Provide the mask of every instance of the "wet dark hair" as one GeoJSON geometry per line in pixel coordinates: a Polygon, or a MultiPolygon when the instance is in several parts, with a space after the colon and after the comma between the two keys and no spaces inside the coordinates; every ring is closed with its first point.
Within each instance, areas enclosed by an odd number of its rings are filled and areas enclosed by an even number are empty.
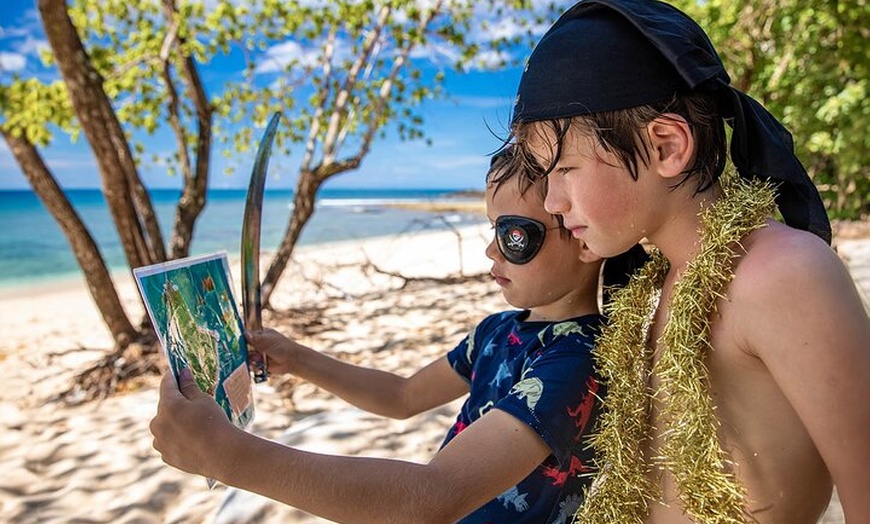
{"type": "Polygon", "coordinates": [[[540,183],[544,180],[540,177],[524,172],[527,168],[526,163],[517,157],[518,148],[512,144],[506,144],[493,154],[486,177],[486,184],[493,187],[493,191],[497,192],[501,186],[510,181],[516,181],[521,196],[524,196],[527,191],[533,187],[539,190],[542,200],[546,193],[546,183],[540,183]]]}
{"type": "MultiPolygon", "coordinates": [[[[520,195],[524,196],[529,190],[535,188],[542,203],[547,194],[547,182],[546,177],[537,175],[528,171],[527,162],[531,162],[537,174],[542,171],[540,165],[531,157],[527,160],[523,159],[517,154],[520,150],[514,144],[506,144],[493,154],[486,177],[487,187],[491,186],[494,194],[505,184],[511,181],[516,182],[520,195]]],[[[556,219],[560,229],[560,235],[566,238],[570,237],[570,231],[564,228],[562,215],[551,215],[556,219]]]]}
{"type": "Polygon", "coordinates": [[[649,140],[645,127],[656,118],[668,118],[668,114],[675,114],[687,120],[694,137],[695,151],[693,164],[684,172],[684,176],[674,187],[680,186],[693,176],[697,178],[696,192],[703,192],[714,184],[724,170],[728,156],[724,121],[716,108],[716,101],[710,96],[701,94],[675,95],[667,101],[629,108],[534,122],[517,124],[513,130],[508,147],[517,149],[515,164],[521,164],[520,172],[536,179],[545,178],[555,167],[561,156],[566,135],[573,125],[591,134],[606,151],[613,153],[630,173],[633,179],[637,180],[639,163],[647,166],[650,159],[649,140]],[[549,166],[541,166],[527,148],[531,134],[540,134],[547,128],[557,138],[550,156],[549,166]]]}

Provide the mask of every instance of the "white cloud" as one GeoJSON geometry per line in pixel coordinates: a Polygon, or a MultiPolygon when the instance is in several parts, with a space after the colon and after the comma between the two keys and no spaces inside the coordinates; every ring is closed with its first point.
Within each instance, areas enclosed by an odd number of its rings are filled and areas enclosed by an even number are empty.
{"type": "MultiPolygon", "coordinates": [[[[415,59],[427,60],[437,65],[451,67],[459,61],[460,57],[458,50],[454,46],[440,42],[432,42],[424,47],[419,47],[411,51],[411,57],[415,59]]],[[[509,64],[513,59],[512,55],[508,52],[503,50],[497,50],[481,49],[465,66],[466,71],[476,70],[483,71],[498,69],[505,64],[509,64]]]]}
{"type": "Polygon", "coordinates": [[[523,35],[528,30],[513,18],[505,18],[500,20],[490,20],[486,26],[481,25],[478,27],[475,35],[478,40],[497,39],[503,38],[508,39],[523,35]]]}
{"type": "Polygon", "coordinates": [[[484,166],[488,163],[488,159],[482,155],[466,155],[462,156],[457,156],[437,157],[432,160],[430,164],[433,167],[437,169],[455,169],[469,167],[477,167],[484,166]]]}
{"type": "Polygon", "coordinates": [[[31,69],[33,63],[39,63],[39,55],[42,50],[48,47],[48,43],[42,36],[42,27],[36,9],[24,10],[5,22],[9,24],[0,28],[0,74],[7,73],[17,73],[27,69],[30,61],[31,69]]]}
{"type": "Polygon", "coordinates": [[[412,50],[410,55],[412,59],[425,59],[437,64],[446,64],[451,66],[458,60],[460,56],[456,48],[450,45],[440,42],[434,42],[430,41],[427,45],[420,47],[416,47],[412,50]]]}
{"type": "Polygon", "coordinates": [[[304,48],[298,43],[293,41],[287,41],[280,44],[275,45],[267,49],[256,69],[256,73],[263,73],[282,72],[290,63],[297,62],[303,65],[310,65],[314,63],[311,59],[311,54],[305,52],[304,48]]]}
{"type": "MultiPolygon", "coordinates": [[[[550,23],[532,23],[532,16],[526,15],[526,25],[516,18],[507,15],[497,18],[483,3],[476,3],[474,7],[470,28],[465,37],[466,42],[479,44],[482,50],[468,63],[468,70],[485,70],[499,67],[504,63],[510,63],[515,60],[523,58],[529,50],[523,46],[516,50],[505,50],[493,51],[488,49],[488,43],[496,40],[503,39],[509,42],[516,38],[521,38],[529,33],[534,40],[545,33],[550,23]],[[523,56],[515,56],[515,52],[519,52],[523,56]]],[[[425,47],[415,49],[412,58],[428,60],[436,64],[452,66],[459,58],[458,49],[450,44],[436,41],[428,43],[425,47]]],[[[535,15],[546,15],[548,2],[534,2],[533,11],[535,15]]],[[[464,3],[463,0],[457,0],[456,4],[464,3]]]]}
{"type": "Polygon", "coordinates": [[[38,56],[44,50],[51,49],[47,41],[48,40],[34,38],[30,35],[27,35],[24,40],[16,43],[15,48],[17,52],[26,55],[31,55],[38,56]]]}
{"type": "Polygon", "coordinates": [[[551,0],[531,1],[531,6],[525,17],[525,24],[518,22],[518,19],[511,16],[504,16],[500,18],[494,17],[484,3],[477,4],[475,8],[476,20],[480,21],[474,28],[478,38],[512,38],[529,32],[533,35],[542,36],[561,12],[551,12],[550,6],[551,0]],[[551,21],[533,23],[534,19],[540,17],[551,21]]]}
{"type": "Polygon", "coordinates": [[[27,60],[25,56],[19,53],[8,52],[0,51],[0,71],[5,72],[15,72],[23,70],[26,66],[27,60]]]}
{"type": "Polygon", "coordinates": [[[42,34],[42,26],[40,17],[36,8],[22,10],[15,18],[14,20],[8,19],[4,21],[7,25],[0,27],[0,37],[5,38],[26,38],[35,33],[42,34]]]}
{"type": "MultiPolygon", "coordinates": [[[[289,40],[268,48],[260,60],[255,72],[260,74],[282,72],[292,63],[302,67],[312,67],[317,66],[321,58],[323,51],[320,46],[310,47],[304,47],[296,41],[289,40]]],[[[335,47],[333,62],[341,61],[347,53],[348,47],[337,41],[335,47]]]]}
{"type": "MultiPolygon", "coordinates": [[[[503,63],[510,63],[518,58],[508,50],[491,51],[485,43],[498,39],[510,40],[528,33],[539,35],[545,32],[549,24],[532,25],[527,27],[521,22],[509,16],[498,18],[491,12],[469,0],[453,0],[447,2],[454,7],[472,5],[474,10],[471,27],[466,37],[466,42],[481,44],[481,50],[467,65],[468,70],[486,70],[500,67],[503,63]]],[[[302,67],[315,66],[322,52],[322,48],[319,43],[304,46],[296,41],[289,40],[271,47],[262,55],[256,68],[257,73],[272,73],[284,71],[290,64],[297,64],[302,67]]],[[[451,44],[432,38],[424,47],[416,46],[409,55],[413,59],[430,61],[437,66],[451,67],[460,60],[459,50],[451,44]]],[[[336,45],[336,62],[346,57],[350,49],[350,43],[339,40],[336,45]]],[[[393,15],[393,22],[400,25],[407,22],[404,11],[398,9],[393,15]]],[[[423,10],[433,6],[433,0],[417,0],[416,5],[423,10]]],[[[317,6],[323,3],[329,4],[323,0],[305,0],[311,6],[317,6]]],[[[534,12],[539,13],[545,12],[543,7],[535,7],[534,12]]],[[[535,4],[541,3],[546,5],[550,2],[539,0],[535,4]]],[[[387,54],[396,50],[386,49],[387,54]]],[[[520,52],[527,53],[527,49],[523,48],[520,52]]]]}
{"type": "Polygon", "coordinates": [[[509,63],[511,59],[511,55],[504,51],[485,50],[477,54],[472,61],[472,67],[485,70],[490,69],[495,69],[501,67],[505,64],[509,63]]]}

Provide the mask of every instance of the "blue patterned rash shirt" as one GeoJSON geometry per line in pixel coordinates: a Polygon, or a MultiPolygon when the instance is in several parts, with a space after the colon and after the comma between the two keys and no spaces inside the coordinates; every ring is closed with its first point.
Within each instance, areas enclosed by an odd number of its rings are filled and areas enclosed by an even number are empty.
{"type": "Polygon", "coordinates": [[[453,427],[449,430],[442,447],[490,409],[500,409],[530,426],[548,445],[553,453],[523,480],[459,521],[463,524],[569,524],[582,501],[583,489],[592,482],[593,453],[585,439],[594,428],[604,388],[594,371],[591,351],[603,321],[600,315],[589,315],[559,322],[530,322],[524,320],[530,312],[514,310],[491,315],[479,324],[446,356],[452,367],[469,385],[470,391],[453,427]]]}

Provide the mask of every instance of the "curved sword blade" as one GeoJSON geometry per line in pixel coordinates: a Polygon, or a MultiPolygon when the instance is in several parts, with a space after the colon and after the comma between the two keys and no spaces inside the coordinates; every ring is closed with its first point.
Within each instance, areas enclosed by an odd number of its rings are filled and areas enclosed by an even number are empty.
{"type": "MultiPolygon", "coordinates": [[[[257,330],[262,328],[262,312],[259,270],[262,206],[265,181],[269,159],[281,114],[277,112],[272,115],[259,145],[248,189],[244,214],[241,241],[241,276],[243,316],[246,329],[257,330]]],[[[249,351],[249,359],[255,382],[264,382],[267,376],[265,356],[257,352],[249,351]]]]}

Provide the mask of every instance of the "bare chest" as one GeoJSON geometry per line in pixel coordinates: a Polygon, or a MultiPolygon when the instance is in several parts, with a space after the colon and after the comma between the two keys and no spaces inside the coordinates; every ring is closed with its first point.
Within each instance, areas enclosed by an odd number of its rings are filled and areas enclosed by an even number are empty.
{"type": "MultiPolygon", "coordinates": [[[[819,475],[824,466],[799,418],[762,361],[741,345],[739,303],[719,299],[703,319],[707,328],[696,331],[689,341],[697,344],[699,373],[689,373],[697,383],[689,381],[676,388],[701,388],[713,407],[715,437],[725,457],[726,469],[746,492],[746,506],[751,513],[759,512],[759,522],[803,522],[799,515],[813,513],[818,505],[823,506],[830,487],[826,475],[819,475]],[[783,499],[782,493],[812,493],[806,498],[783,499]]],[[[688,329],[689,320],[675,317],[666,305],[671,303],[673,286],[666,282],[650,325],[647,343],[652,355],[648,384],[651,400],[649,412],[651,433],[645,453],[654,482],[659,488],[661,500],[651,506],[648,522],[690,522],[682,511],[676,479],[662,461],[667,439],[673,433],[674,413],[667,408],[675,400],[668,395],[675,387],[663,384],[660,372],[667,352],[672,351],[666,329],[688,329]]]]}

